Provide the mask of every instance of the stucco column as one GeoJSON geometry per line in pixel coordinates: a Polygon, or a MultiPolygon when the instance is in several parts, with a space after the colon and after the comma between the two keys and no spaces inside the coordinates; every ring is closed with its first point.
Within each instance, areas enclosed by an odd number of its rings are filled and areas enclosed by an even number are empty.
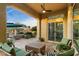
{"type": "Polygon", "coordinates": [[[0,42],[5,42],[6,38],[6,4],[0,4],[0,42]]]}
{"type": "Polygon", "coordinates": [[[37,22],[37,38],[39,38],[40,40],[41,36],[41,19],[38,19],[37,22]]]}
{"type": "Polygon", "coordinates": [[[63,24],[63,38],[67,38],[67,12],[64,13],[63,24]]]}
{"type": "Polygon", "coordinates": [[[67,20],[67,38],[69,39],[73,39],[73,8],[72,4],[68,4],[68,12],[67,17],[68,15],[67,20]]]}
{"type": "Polygon", "coordinates": [[[48,39],[48,18],[45,18],[41,20],[41,37],[44,38],[47,43],[48,39]]]}

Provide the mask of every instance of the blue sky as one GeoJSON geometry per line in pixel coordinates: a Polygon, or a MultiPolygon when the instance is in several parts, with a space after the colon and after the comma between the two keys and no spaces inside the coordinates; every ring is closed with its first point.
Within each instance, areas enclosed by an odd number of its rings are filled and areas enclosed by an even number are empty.
{"type": "Polygon", "coordinates": [[[36,19],[24,13],[19,10],[17,10],[11,7],[7,7],[6,11],[7,13],[7,23],[19,23],[24,24],[28,26],[31,26],[32,27],[37,25],[37,21],[35,20],[36,19]]]}

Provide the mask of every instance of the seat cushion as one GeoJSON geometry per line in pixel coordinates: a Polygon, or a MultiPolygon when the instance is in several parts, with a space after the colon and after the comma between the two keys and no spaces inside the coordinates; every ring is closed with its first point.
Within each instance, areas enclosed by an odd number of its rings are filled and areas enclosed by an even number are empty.
{"type": "Polygon", "coordinates": [[[25,56],[29,54],[30,53],[22,50],[21,50],[16,52],[16,56],[25,56]]]}
{"type": "Polygon", "coordinates": [[[75,40],[75,42],[77,46],[78,48],[79,46],[79,40],[75,40]]]}
{"type": "Polygon", "coordinates": [[[14,48],[16,52],[20,50],[20,49],[16,47],[14,48]]]}
{"type": "Polygon", "coordinates": [[[60,52],[56,55],[60,56],[73,56],[75,52],[73,48],[72,49],[60,52]]]}
{"type": "Polygon", "coordinates": [[[14,50],[15,48],[16,56],[24,56],[29,55],[30,52],[25,51],[16,47],[15,46],[14,50]]]}
{"type": "Polygon", "coordinates": [[[2,49],[5,50],[5,51],[10,53],[13,48],[11,47],[6,43],[5,43],[2,45],[2,49]]]}
{"type": "Polygon", "coordinates": [[[60,44],[56,46],[56,49],[60,51],[65,50],[69,50],[70,48],[70,47],[64,44],[60,44]]]}
{"type": "Polygon", "coordinates": [[[61,42],[63,44],[67,45],[69,40],[70,39],[63,38],[61,42]]]}

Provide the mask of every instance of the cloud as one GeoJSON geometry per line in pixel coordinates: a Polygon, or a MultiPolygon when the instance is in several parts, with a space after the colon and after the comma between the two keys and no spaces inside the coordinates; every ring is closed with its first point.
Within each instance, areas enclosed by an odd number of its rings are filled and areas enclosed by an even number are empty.
{"type": "Polygon", "coordinates": [[[18,23],[16,22],[27,25],[28,26],[32,26],[32,27],[37,25],[37,21],[32,17],[27,15],[27,14],[20,12],[20,11],[10,7],[9,7],[6,9],[7,13],[7,22],[12,22],[10,23],[14,22],[12,23],[18,23]]]}
{"type": "Polygon", "coordinates": [[[32,26],[37,26],[37,22],[36,19],[34,19],[28,18],[28,20],[26,19],[25,21],[21,21],[18,23],[24,24],[28,26],[34,27],[32,26]]]}

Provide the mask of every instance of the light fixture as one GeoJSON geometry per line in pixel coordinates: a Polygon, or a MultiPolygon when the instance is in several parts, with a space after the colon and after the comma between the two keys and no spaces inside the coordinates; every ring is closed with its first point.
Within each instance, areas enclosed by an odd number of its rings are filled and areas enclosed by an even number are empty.
{"type": "Polygon", "coordinates": [[[44,10],[41,12],[46,13],[46,11],[44,10]]]}

